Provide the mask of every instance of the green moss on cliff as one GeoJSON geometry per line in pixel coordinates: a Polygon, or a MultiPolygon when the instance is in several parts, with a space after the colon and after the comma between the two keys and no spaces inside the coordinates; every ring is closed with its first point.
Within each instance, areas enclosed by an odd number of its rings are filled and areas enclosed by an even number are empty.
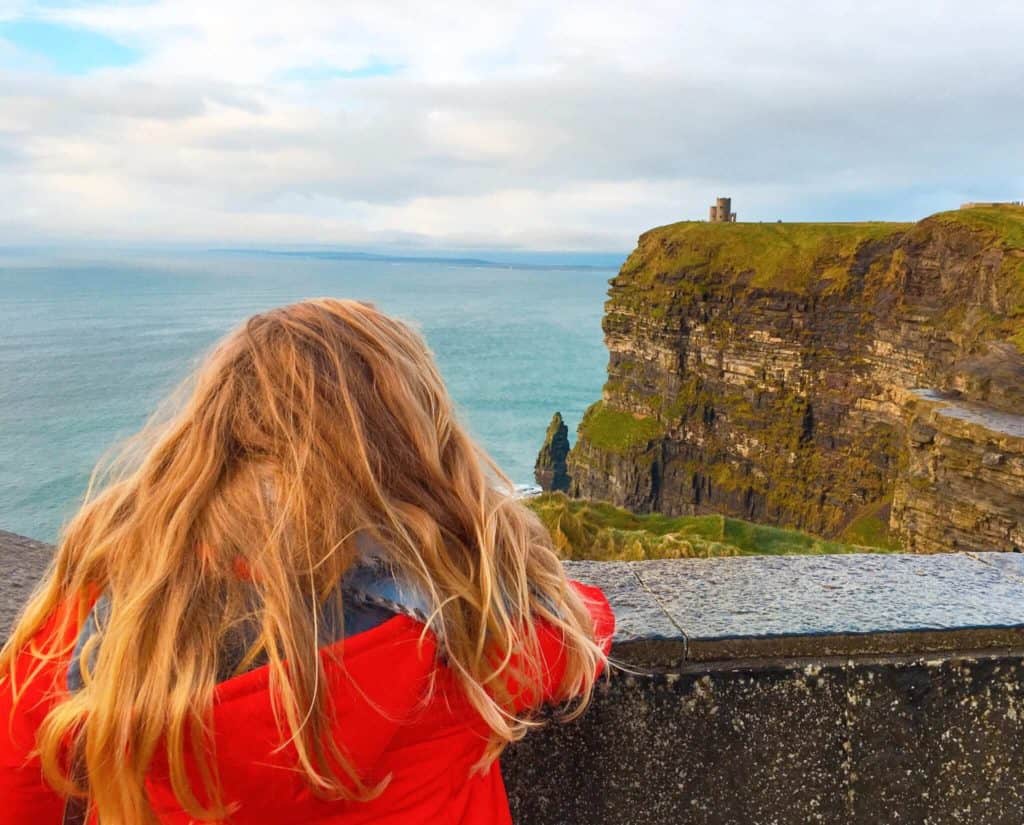
{"type": "Polygon", "coordinates": [[[636,447],[643,447],[650,441],[663,434],[663,426],[656,418],[639,416],[611,408],[603,401],[594,404],[586,410],[579,427],[579,435],[600,449],[618,453],[624,452],[636,447]]]}
{"type": "Polygon", "coordinates": [[[840,538],[845,542],[853,544],[885,548],[897,551],[901,549],[898,539],[890,533],[889,524],[889,516],[893,498],[889,496],[884,499],[869,506],[857,514],[841,534],[840,538]]]}
{"type": "Polygon", "coordinates": [[[686,272],[688,282],[694,287],[705,279],[749,273],[751,286],[802,292],[808,290],[814,281],[823,282],[827,290],[842,288],[859,249],[868,242],[884,240],[909,229],[911,224],[875,222],[859,223],[838,223],[714,224],[698,222],[683,222],[654,229],[641,237],[639,246],[623,266],[622,275],[653,283],[666,273],[686,272]]]}
{"type": "Polygon", "coordinates": [[[882,552],[883,548],[859,546],[824,540],[801,532],[781,529],[716,515],[681,517],[669,517],[659,514],[638,515],[609,504],[570,499],[558,492],[529,499],[526,503],[541,519],[551,532],[557,549],[564,558],[610,560],[638,560],[642,559],[780,554],[821,554],[863,552],[882,552]]]}
{"type": "Polygon", "coordinates": [[[975,230],[984,232],[1003,243],[1007,248],[1024,250],[1024,206],[1008,205],[987,207],[983,206],[956,210],[937,214],[932,218],[943,223],[965,226],[975,230]]]}
{"type": "Polygon", "coordinates": [[[1010,342],[1014,344],[1021,353],[1024,353],[1024,324],[1022,324],[1021,329],[1010,337],[1010,342]]]}
{"type": "Polygon", "coordinates": [[[1008,205],[982,206],[956,210],[938,214],[929,219],[952,227],[965,227],[984,236],[991,245],[1003,247],[1005,252],[1002,270],[1006,279],[1004,288],[1010,308],[1009,318],[984,318],[977,324],[979,337],[1006,339],[1024,354],[1024,206],[1008,205]]]}

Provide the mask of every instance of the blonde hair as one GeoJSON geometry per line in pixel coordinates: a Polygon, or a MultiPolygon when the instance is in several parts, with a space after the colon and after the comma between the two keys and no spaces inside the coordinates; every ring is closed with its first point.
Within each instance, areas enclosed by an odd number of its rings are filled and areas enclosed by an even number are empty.
{"type": "Polygon", "coordinates": [[[26,681],[15,684],[15,660],[32,646],[38,675],[45,662],[68,661],[74,638],[98,592],[109,596],[110,615],[79,657],[85,686],[57,701],[37,733],[37,745],[46,779],[62,795],[86,796],[104,824],[155,822],[143,783],[159,747],[165,746],[173,792],[190,816],[208,820],[226,817],[209,735],[219,656],[225,641],[241,622],[254,621],[259,633],[245,659],[267,661],[275,713],[313,792],[329,798],[368,798],[375,794],[329,735],[329,702],[318,644],[317,616],[357,557],[356,535],[370,535],[429,598],[433,611],[427,624],[441,642],[445,660],[492,734],[481,768],[535,723],[528,714],[515,714],[509,684],[538,697],[544,677],[535,620],[545,619],[564,640],[565,673],[556,695],[588,702],[603,653],[595,642],[589,613],[565,576],[546,529],[511,493],[511,483],[462,428],[427,345],[409,327],[364,303],[323,298],[301,302],[254,316],[220,342],[186,386],[187,399],[165,423],[151,422],[126,469],[107,479],[97,468],[82,508],[64,530],[52,569],[28,605],[0,656],[0,672],[18,696],[26,681]],[[38,650],[31,640],[54,614],[59,627],[38,650]],[[67,765],[68,742],[73,742],[87,780],[82,783],[67,765]],[[196,761],[201,788],[193,788],[186,770],[186,753],[196,761]]]}

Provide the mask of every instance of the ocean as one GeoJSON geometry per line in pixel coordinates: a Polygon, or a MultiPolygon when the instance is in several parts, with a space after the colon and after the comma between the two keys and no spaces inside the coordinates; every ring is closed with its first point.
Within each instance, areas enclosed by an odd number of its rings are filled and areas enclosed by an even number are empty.
{"type": "Polygon", "coordinates": [[[533,484],[532,465],[551,415],[559,409],[573,430],[587,405],[599,398],[607,360],[599,326],[608,283],[619,261],[615,256],[552,256],[521,254],[494,265],[485,253],[471,259],[410,259],[322,253],[285,254],[270,252],[97,252],[60,255],[9,251],[0,254],[0,528],[51,542],[79,503],[96,460],[120,440],[138,430],[158,403],[192,368],[215,341],[250,314],[307,297],[328,296],[365,299],[417,326],[433,350],[463,421],[515,483],[533,484]]]}

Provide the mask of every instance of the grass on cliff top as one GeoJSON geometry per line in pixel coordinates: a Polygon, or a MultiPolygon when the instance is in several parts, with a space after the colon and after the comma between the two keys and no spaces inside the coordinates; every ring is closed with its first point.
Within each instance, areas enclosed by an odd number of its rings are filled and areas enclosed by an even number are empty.
{"type": "Polygon", "coordinates": [[[569,559],[626,560],[796,554],[805,555],[865,552],[886,552],[888,548],[862,546],[825,540],[797,531],[781,529],[717,515],[670,517],[659,514],[638,515],[609,504],[572,499],[561,493],[548,493],[527,500],[526,504],[538,515],[550,531],[560,556],[569,559]]]}
{"type": "Polygon", "coordinates": [[[883,240],[908,229],[914,224],[879,222],[847,223],[728,223],[682,222],[651,230],[642,237],[640,245],[623,267],[623,275],[657,274],[671,271],[751,273],[751,286],[803,291],[810,287],[812,278],[843,282],[859,248],[866,242],[883,240]]]}
{"type": "Polygon", "coordinates": [[[631,413],[616,410],[599,401],[587,409],[579,426],[578,434],[600,449],[616,453],[622,453],[632,448],[644,446],[663,432],[663,425],[655,417],[638,417],[631,413]]]}
{"type": "Polygon", "coordinates": [[[1024,206],[1001,205],[993,207],[975,207],[950,211],[937,214],[933,218],[943,222],[963,225],[973,229],[985,232],[1002,242],[1008,248],[1024,250],[1024,206]]]}

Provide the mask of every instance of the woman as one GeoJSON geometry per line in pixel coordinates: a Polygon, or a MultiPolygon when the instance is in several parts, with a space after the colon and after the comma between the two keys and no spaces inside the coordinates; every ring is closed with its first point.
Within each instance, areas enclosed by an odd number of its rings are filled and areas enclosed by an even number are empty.
{"type": "Polygon", "coordinates": [[[186,404],[147,443],[140,459],[87,501],[64,532],[53,566],[0,655],[0,820],[38,825],[76,817],[111,825],[205,821],[239,823],[498,823],[511,821],[496,756],[533,726],[541,703],[561,703],[571,716],[582,709],[605,662],[614,620],[600,591],[567,581],[545,529],[509,492],[509,482],[462,429],[427,347],[409,328],[366,304],[320,298],[255,316],[221,342],[198,372],[186,404]]]}

